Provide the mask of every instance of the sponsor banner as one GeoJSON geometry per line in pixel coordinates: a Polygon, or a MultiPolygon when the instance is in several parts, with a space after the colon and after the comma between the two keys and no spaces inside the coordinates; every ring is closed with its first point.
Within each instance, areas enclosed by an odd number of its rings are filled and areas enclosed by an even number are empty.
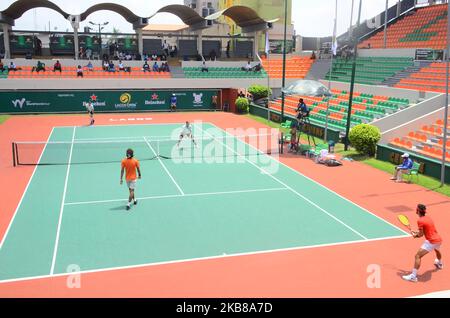
{"type": "Polygon", "coordinates": [[[53,91],[49,92],[37,91],[26,91],[0,92],[0,113],[47,113],[70,112],[80,112],[85,111],[88,103],[91,102],[96,112],[104,112],[125,111],[129,112],[140,111],[161,111],[170,109],[170,100],[173,93],[177,98],[177,109],[182,110],[214,109],[212,102],[213,95],[219,96],[219,90],[200,90],[166,91],[151,90],[143,91],[132,90],[124,91],[93,91],[53,91]]]}

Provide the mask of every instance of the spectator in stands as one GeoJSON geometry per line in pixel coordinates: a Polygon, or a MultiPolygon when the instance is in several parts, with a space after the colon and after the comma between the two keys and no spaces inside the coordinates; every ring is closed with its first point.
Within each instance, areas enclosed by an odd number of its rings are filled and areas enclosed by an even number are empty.
{"type": "Polygon", "coordinates": [[[60,62],[59,61],[58,59],[54,65],[53,70],[53,72],[58,71],[61,73],[62,73],[62,66],[60,62]]]}
{"type": "Polygon", "coordinates": [[[164,42],[162,46],[162,48],[165,53],[165,55],[169,55],[169,46],[166,40],[164,40],[164,42]]]}
{"type": "Polygon", "coordinates": [[[316,56],[315,51],[313,51],[311,56],[310,59],[312,60],[316,60],[316,56]]]}
{"type": "Polygon", "coordinates": [[[126,60],[128,61],[132,60],[132,57],[130,53],[128,52],[126,55],[126,60]]]}
{"type": "Polygon", "coordinates": [[[163,61],[167,61],[167,55],[163,54],[162,53],[160,60],[163,61]]]}
{"type": "Polygon", "coordinates": [[[391,180],[395,180],[397,182],[402,182],[402,174],[405,173],[409,173],[410,169],[412,169],[413,165],[413,161],[409,158],[409,154],[408,153],[404,153],[401,157],[403,158],[403,160],[402,164],[396,167],[395,170],[393,177],[392,176],[391,180]]]}
{"type": "Polygon", "coordinates": [[[87,67],[88,71],[93,71],[93,65],[91,61],[89,61],[86,67],[87,67]]]}
{"type": "Polygon", "coordinates": [[[109,62],[108,69],[108,71],[111,72],[116,72],[115,66],[112,60],[109,62]]]}
{"type": "Polygon", "coordinates": [[[77,78],[79,77],[83,77],[83,70],[81,66],[82,65],[78,65],[76,72],[77,74],[77,78]]]}
{"type": "Polygon", "coordinates": [[[210,60],[213,61],[215,61],[217,57],[216,51],[213,49],[212,49],[209,55],[210,56],[210,60]]]}
{"type": "Polygon", "coordinates": [[[201,70],[202,74],[204,72],[209,72],[209,70],[207,66],[206,65],[205,61],[203,61],[202,64],[201,70]]]}
{"type": "Polygon", "coordinates": [[[226,50],[226,54],[227,58],[230,58],[230,42],[232,41],[228,40],[227,43],[226,50]]]}
{"type": "Polygon", "coordinates": [[[169,66],[167,62],[163,62],[161,66],[161,71],[164,72],[170,72],[170,70],[169,66]]]}
{"type": "Polygon", "coordinates": [[[78,55],[80,59],[83,59],[85,54],[84,48],[82,47],[80,47],[79,50],[78,55]]]}
{"type": "Polygon", "coordinates": [[[123,64],[122,60],[119,60],[118,68],[119,72],[122,71],[126,71],[125,68],[124,64],[123,64]]]}
{"type": "Polygon", "coordinates": [[[25,56],[25,59],[32,59],[32,53],[29,51],[28,51],[25,56]]]}
{"type": "Polygon", "coordinates": [[[45,64],[40,61],[38,61],[37,64],[38,65],[32,68],[32,72],[36,71],[38,74],[40,71],[44,71],[45,73],[45,64]]]}
{"type": "Polygon", "coordinates": [[[160,70],[157,62],[155,61],[153,65],[152,70],[154,72],[160,72],[160,70]]]}
{"type": "Polygon", "coordinates": [[[2,62],[0,58],[0,72],[3,72],[5,70],[3,62],[2,62]]]}
{"type": "Polygon", "coordinates": [[[147,53],[144,53],[143,55],[143,59],[144,61],[148,61],[149,58],[147,53]]]}
{"type": "Polygon", "coordinates": [[[142,67],[143,72],[150,72],[150,67],[147,61],[145,61],[143,65],[143,69],[142,67]]]}
{"type": "Polygon", "coordinates": [[[261,64],[259,63],[253,67],[253,71],[256,73],[257,72],[261,72],[262,68],[261,64]]]}
{"type": "Polygon", "coordinates": [[[242,67],[242,70],[248,72],[250,72],[252,70],[251,61],[248,61],[247,65],[244,67],[242,67]]]}
{"type": "Polygon", "coordinates": [[[102,66],[104,71],[108,71],[109,67],[109,62],[106,60],[103,61],[103,66],[102,66]]]}
{"type": "Polygon", "coordinates": [[[158,57],[156,53],[155,53],[151,55],[151,59],[152,61],[156,61],[158,57]]]}
{"type": "Polygon", "coordinates": [[[92,56],[92,50],[91,48],[87,48],[85,54],[87,59],[90,60],[92,56]]]}
{"type": "Polygon", "coordinates": [[[371,49],[371,44],[369,42],[367,48],[370,49],[371,49]]]}
{"type": "Polygon", "coordinates": [[[17,68],[14,62],[12,61],[11,61],[9,66],[8,68],[9,72],[12,71],[16,71],[21,69],[22,68],[17,68]]]}
{"type": "Polygon", "coordinates": [[[170,56],[173,57],[177,56],[178,52],[178,49],[176,45],[175,45],[171,48],[170,52],[170,56]]]}

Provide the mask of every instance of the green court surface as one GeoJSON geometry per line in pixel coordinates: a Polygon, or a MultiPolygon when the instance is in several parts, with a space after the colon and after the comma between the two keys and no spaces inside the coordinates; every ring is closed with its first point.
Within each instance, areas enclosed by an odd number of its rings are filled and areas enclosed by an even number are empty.
{"type": "MultiPolygon", "coordinates": [[[[404,236],[405,232],[295,171],[264,154],[238,156],[235,147],[249,151],[253,149],[238,138],[218,139],[215,144],[232,151],[231,155],[214,157],[198,161],[194,154],[189,154],[190,140],[183,141],[181,150],[174,148],[176,141],[155,142],[167,136],[177,137],[181,124],[155,125],[73,127],[54,128],[46,146],[34,146],[29,149],[19,149],[20,161],[41,154],[40,162],[35,171],[0,248],[0,281],[66,273],[74,269],[89,271],[215,257],[355,242],[404,236]],[[128,193],[125,185],[119,186],[120,162],[129,146],[133,148],[137,159],[141,160],[142,179],[138,181],[136,192],[138,204],[129,211],[125,210],[128,193]],[[158,154],[167,155],[186,151],[183,163],[175,158],[147,160],[158,154]],[[233,140],[237,146],[229,146],[228,140],[233,140]]],[[[224,132],[213,125],[205,124],[194,129],[194,134],[203,133],[224,136],[224,132]]]]}

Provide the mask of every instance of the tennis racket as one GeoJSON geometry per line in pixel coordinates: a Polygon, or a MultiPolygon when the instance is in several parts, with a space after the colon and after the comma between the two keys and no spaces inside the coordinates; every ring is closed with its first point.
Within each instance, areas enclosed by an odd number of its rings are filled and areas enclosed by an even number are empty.
{"type": "Polygon", "coordinates": [[[411,231],[411,228],[409,220],[407,216],[403,215],[398,215],[398,217],[399,221],[411,231]]]}

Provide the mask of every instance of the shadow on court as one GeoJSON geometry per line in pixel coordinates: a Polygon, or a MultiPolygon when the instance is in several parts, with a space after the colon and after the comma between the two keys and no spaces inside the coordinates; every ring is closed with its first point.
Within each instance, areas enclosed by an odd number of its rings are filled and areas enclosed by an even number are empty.
{"type": "Polygon", "coordinates": [[[110,208],[109,210],[112,211],[121,211],[126,212],[126,204],[122,204],[122,205],[110,208]]]}
{"type": "MultiPolygon", "coordinates": [[[[440,270],[436,269],[428,270],[426,272],[420,273],[420,270],[417,277],[418,278],[418,282],[427,282],[431,280],[432,276],[432,274],[440,270]]],[[[399,270],[397,273],[397,274],[401,280],[402,278],[402,276],[407,275],[411,273],[411,270],[399,270]]]]}

